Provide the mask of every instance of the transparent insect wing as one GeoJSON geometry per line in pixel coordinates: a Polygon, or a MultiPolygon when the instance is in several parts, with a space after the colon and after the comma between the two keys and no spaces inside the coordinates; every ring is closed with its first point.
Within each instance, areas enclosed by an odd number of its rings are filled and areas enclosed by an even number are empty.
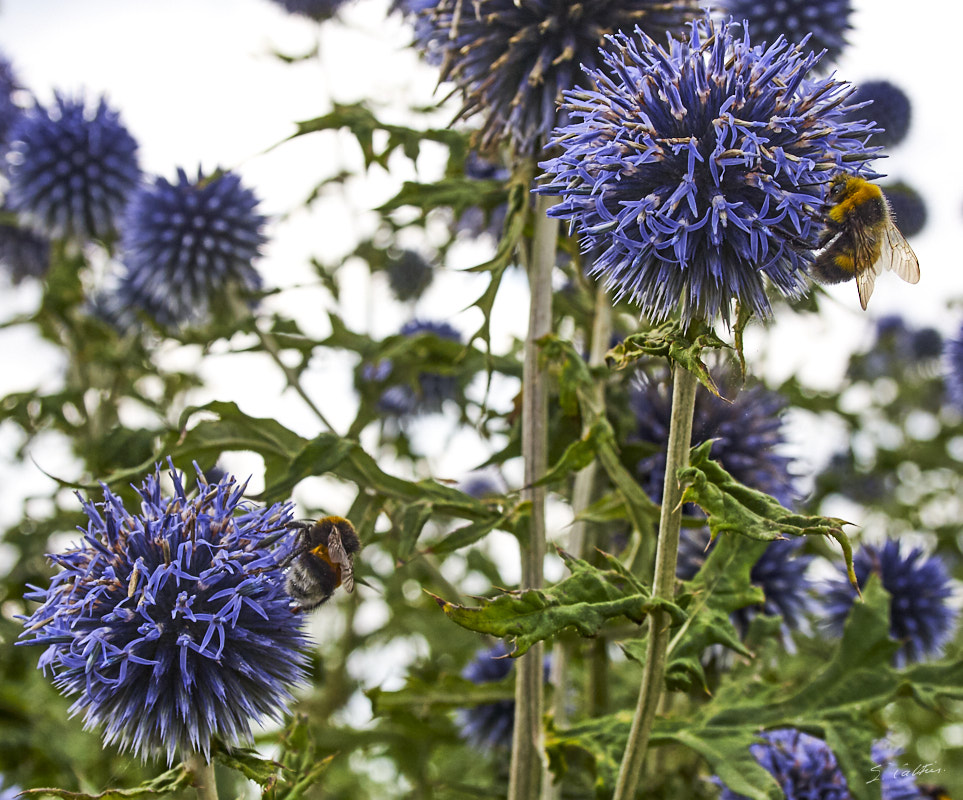
{"type": "Polygon", "coordinates": [[[353,570],[353,555],[347,553],[343,545],[341,534],[336,528],[329,533],[328,544],[328,551],[331,562],[341,565],[341,578],[344,589],[348,592],[352,592],[354,587],[353,570]]]}
{"type": "Polygon", "coordinates": [[[877,273],[874,267],[857,272],[856,277],[861,308],[865,311],[874,288],[877,273]]]}
{"type": "Polygon", "coordinates": [[[905,238],[893,224],[889,224],[885,231],[886,246],[884,247],[880,257],[880,267],[893,271],[903,280],[912,284],[918,283],[920,279],[920,270],[917,256],[905,238]]]}

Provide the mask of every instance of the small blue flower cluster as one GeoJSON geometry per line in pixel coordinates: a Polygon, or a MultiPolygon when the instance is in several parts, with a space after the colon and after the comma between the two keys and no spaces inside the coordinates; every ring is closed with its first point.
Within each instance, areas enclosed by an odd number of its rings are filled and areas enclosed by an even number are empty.
{"type": "Polygon", "coordinates": [[[345,4],[347,0],[274,0],[275,3],[283,7],[288,13],[307,17],[317,21],[323,21],[332,17],[345,4]]]}

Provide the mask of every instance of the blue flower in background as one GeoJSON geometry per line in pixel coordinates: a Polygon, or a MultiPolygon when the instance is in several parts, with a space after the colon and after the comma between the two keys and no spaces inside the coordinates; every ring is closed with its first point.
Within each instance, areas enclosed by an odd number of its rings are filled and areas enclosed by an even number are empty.
{"type": "MultiPolygon", "coordinates": [[[[445,401],[456,397],[458,386],[455,376],[427,370],[418,373],[414,383],[394,383],[383,390],[377,403],[378,409],[387,416],[402,418],[432,413],[440,411],[445,401]]],[[[399,335],[410,337],[426,334],[461,343],[461,334],[448,323],[423,320],[412,320],[401,328],[399,335]]],[[[395,366],[387,358],[376,365],[367,365],[362,371],[362,376],[366,381],[391,383],[395,366]]]]}
{"type": "Polygon", "coordinates": [[[847,372],[848,377],[855,380],[875,380],[882,377],[901,378],[940,357],[943,350],[943,338],[939,331],[928,326],[918,327],[897,314],[890,314],[880,317],[876,322],[875,338],[871,347],[864,352],[855,354],[851,357],[847,372]]]}
{"type": "Polygon", "coordinates": [[[273,0],[276,4],[281,6],[289,13],[304,16],[319,21],[323,21],[332,17],[340,8],[346,4],[346,0],[273,0]]]}
{"type": "Polygon", "coordinates": [[[537,191],[562,198],[548,213],[572,221],[584,252],[600,249],[590,268],[619,297],[631,298],[652,321],[661,321],[679,312],[685,322],[728,320],[733,300],[757,315],[771,314],[765,279],[786,296],[801,297],[808,285],[807,269],[822,226],[820,216],[827,179],[873,154],[864,142],[873,125],[848,119],[846,100],[854,88],[833,78],[806,80],[818,56],[780,39],[767,48],[753,46],[727,23],[715,24],[709,17],[693,23],[690,37],[665,49],[644,33],[610,36],[604,55],[605,67],[587,71],[596,89],[565,92],[563,107],[576,121],[555,130],[554,142],[563,152],[542,165],[552,178],[537,191]]]}
{"type": "Polygon", "coordinates": [[[264,233],[265,217],[257,212],[258,200],[254,193],[242,185],[239,176],[231,172],[216,172],[207,177],[199,170],[196,180],[190,180],[182,169],[178,169],[176,182],[172,183],[161,177],[138,191],[132,198],[125,214],[121,250],[125,270],[117,290],[124,304],[144,311],[163,326],[202,320],[215,307],[228,303],[231,293],[249,294],[262,288],[262,279],[253,264],[266,240],[264,233]]]}
{"type": "MultiPolygon", "coordinates": [[[[455,222],[455,230],[476,238],[485,233],[496,239],[500,238],[507,213],[507,203],[503,203],[489,210],[476,206],[467,208],[455,222]]],[[[504,184],[510,177],[510,171],[497,159],[490,160],[482,156],[475,151],[471,151],[466,158],[463,172],[467,178],[480,181],[494,181],[504,184]]]]}
{"type": "Polygon", "coordinates": [[[393,294],[401,302],[418,299],[430,285],[434,277],[434,271],[430,263],[420,254],[411,250],[405,250],[396,257],[389,259],[386,269],[389,285],[393,294]]]}
{"type": "Polygon", "coordinates": [[[120,120],[119,113],[111,109],[103,98],[92,108],[82,98],[71,99],[58,93],[51,108],[36,106],[23,112],[9,133],[8,173],[10,185],[7,201],[11,209],[39,231],[54,238],[107,239],[114,235],[129,197],[138,185],[141,175],[137,157],[137,143],[120,120]]]}
{"type": "Polygon", "coordinates": [[[890,206],[895,221],[901,233],[906,237],[911,237],[920,233],[926,225],[928,215],[925,201],[917,190],[903,182],[898,182],[881,187],[890,206]]]}
{"type": "MultiPolygon", "coordinates": [[[[721,375],[715,375],[721,393],[732,401],[727,402],[707,392],[697,392],[692,435],[693,447],[712,439],[711,457],[743,484],[773,496],[785,506],[791,507],[795,494],[790,458],[780,452],[785,443],[781,416],[787,405],[784,397],[759,385],[749,386],[735,394],[721,375]]],[[[646,376],[634,381],[630,389],[630,406],[637,422],[632,441],[654,444],[658,451],[638,462],[636,469],[641,484],[655,501],[661,501],[664,478],[669,425],[671,416],[671,392],[668,378],[664,375],[659,378],[646,376]]]]}
{"type": "Polygon", "coordinates": [[[956,337],[947,341],[944,350],[944,377],[948,399],[957,409],[963,411],[963,327],[962,325],[956,337]]]}
{"type": "Polygon", "coordinates": [[[794,44],[809,36],[805,49],[818,53],[826,49],[824,60],[826,68],[838,60],[847,43],[845,37],[846,32],[852,28],[849,19],[852,9],[851,0],[723,0],[722,9],[736,21],[748,20],[750,29],[755,39],[772,43],[781,35],[794,44]]]}
{"type": "MultiPolygon", "coordinates": [[[[815,609],[811,593],[814,584],[805,576],[813,557],[798,554],[804,542],[800,537],[775,541],[768,545],[750,572],[750,582],[763,590],[766,599],[762,605],[743,608],[732,613],[731,620],[742,635],[746,633],[751,622],[759,612],[783,619],[783,639],[791,646],[790,630],[808,630],[807,613],[815,609]]],[[[694,530],[683,530],[680,539],[676,575],[683,580],[691,580],[702,566],[710,550],[708,529],[694,530]]]]}
{"type": "Polygon", "coordinates": [[[5,778],[0,775],[0,800],[15,800],[18,794],[20,794],[23,790],[15,784],[7,785],[5,778]]]}
{"type": "Polygon", "coordinates": [[[876,80],[860,83],[852,98],[853,103],[871,102],[872,104],[858,112],[860,116],[871,117],[882,131],[874,136],[874,142],[885,147],[895,145],[904,140],[909,130],[911,119],[911,102],[903,90],[887,80],[876,80]]]}
{"type": "Polygon", "coordinates": [[[23,109],[16,103],[14,95],[20,87],[11,63],[4,56],[0,55],[0,155],[6,151],[9,134],[14,125],[23,113],[23,109]]]}
{"type": "Polygon", "coordinates": [[[697,13],[696,0],[593,0],[589,3],[554,0],[441,0],[422,11],[420,17],[431,29],[418,41],[445,48],[441,79],[454,82],[465,98],[460,117],[483,116],[477,142],[481,151],[492,152],[501,142],[509,142],[517,155],[534,155],[541,149],[558,119],[556,107],[562,91],[589,83],[579,67],[595,68],[599,62],[598,50],[606,34],[639,26],[661,41],[669,32],[680,32],[684,23],[697,13]]]}
{"type": "MultiPolygon", "coordinates": [[[[787,728],[764,732],[760,737],[765,741],[750,746],[750,751],[756,759],[777,781],[787,800],[850,800],[851,796],[846,780],[830,747],[821,739],[794,729],[787,728]]],[[[913,775],[901,775],[888,768],[898,752],[890,749],[881,743],[876,743],[872,750],[872,758],[881,768],[880,776],[882,800],[914,800],[920,796],[913,775]]],[[[745,800],[744,796],[724,787],[719,800],[745,800]]]]}
{"type": "Polygon", "coordinates": [[[300,617],[291,613],[280,564],[285,547],[270,550],[261,543],[274,541],[293,515],[290,503],[258,509],[242,501],[245,486],[226,476],[217,484],[206,484],[198,468],[198,492],[188,495],[180,475],[172,471],[173,495],[162,493],[159,469],[139,487],[140,511],[133,515],[105,485],[103,503],[82,502],[89,521],[82,543],[49,558],[62,569],[45,590],[34,586],[26,598],[42,604],[25,622],[20,644],[47,646],[38,663],[65,695],[75,697],[71,712],[84,714],[85,728],[103,725],[105,740],[141,756],[164,755],[169,762],[196,751],[208,756],[213,735],[231,747],[251,740],[251,719],[278,718],[285,712],[290,688],[304,679],[306,660],[300,617]]]}
{"type": "MultiPolygon", "coordinates": [[[[463,738],[480,749],[511,748],[515,713],[515,700],[503,700],[498,702],[481,704],[470,708],[457,710],[457,721],[463,738]]],[[[461,673],[464,678],[478,685],[500,681],[508,677],[514,669],[515,660],[508,656],[508,651],[504,643],[500,642],[491,648],[479,652],[461,673]]],[[[544,677],[547,681],[550,667],[550,658],[546,657],[543,663],[544,677]]]]}
{"type": "Polygon", "coordinates": [[[9,277],[13,284],[17,284],[27,278],[43,278],[50,266],[50,245],[49,241],[31,230],[10,224],[0,223],[0,270],[9,277]]]}
{"type": "MultiPolygon", "coordinates": [[[[878,576],[884,589],[890,594],[890,635],[901,644],[895,660],[899,666],[939,655],[955,629],[957,610],[947,603],[953,593],[950,577],[944,564],[938,556],[925,557],[921,547],[913,547],[905,556],[899,540],[888,540],[881,547],[865,545],[853,555],[854,568],[859,585],[864,587],[871,573],[878,576]]],[[[855,599],[855,590],[842,573],[838,578],[828,581],[822,594],[827,626],[834,634],[840,635],[855,599]]]]}
{"type": "Polygon", "coordinates": [[[414,40],[412,44],[420,51],[428,64],[435,66],[440,66],[444,58],[444,42],[443,35],[427,16],[438,4],[438,0],[392,0],[389,10],[390,13],[399,12],[409,20],[414,25],[414,40]]]}

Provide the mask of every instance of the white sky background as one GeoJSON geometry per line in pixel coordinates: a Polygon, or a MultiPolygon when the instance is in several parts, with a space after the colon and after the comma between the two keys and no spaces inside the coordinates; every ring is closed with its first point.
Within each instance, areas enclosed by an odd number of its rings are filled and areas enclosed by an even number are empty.
{"type": "MultiPolygon", "coordinates": [[[[274,48],[291,55],[308,51],[318,36],[318,26],[266,0],[0,0],[0,50],[10,58],[22,81],[45,103],[56,88],[95,97],[104,92],[139,142],[143,169],[172,178],[176,167],[236,167],[262,200],[262,211],[272,216],[271,240],[259,267],[269,285],[291,286],[312,280],[306,261],[311,254],[333,263],[372,222],[362,209],[377,207],[410,172],[397,172],[390,181],[377,167],[352,193],[349,204],[330,201],[282,220],[322,177],[359,162],[353,140],[322,134],[264,151],[294,131],[293,122],[326,113],[331,96],[345,103],[370,96],[390,106],[383,117],[397,120],[405,105],[430,101],[436,74],[404,46],[411,35],[396,15],[386,19],[387,0],[357,0],[322,30],[322,58],[290,67],[269,55],[274,48]]],[[[963,247],[963,163],[956,142],[961,120],[956,46],[950,44],[952,32],[963,29],[963,6],[924,0],[918,6],[892,0],[858,0],[850,46],[838,68],[838,77],[855,81],[885,77],[905,89],[913,101],[914,117],[909,137],[877,168],[918,188],[927,200],[931,220],[913,243],[921,261],[922,282],[910,288],[891,275],[879,279],[868,316],[859,309],[854,283],[829,288],[837,303],[826,303],[818,323],[789,319],[749,339],[749,367],[779,379],[794,371],[813,384],[833,386],[845,362],[838,354],[870,342],[870,319],[898,309],[919,324],[935,324],[945,334],[956,334],[963,310],[947,310],[948,301],[963,296],[963,272],[958,264],[963,247]],[[765,364],[752,353],[763,334],[775,343],[765,364]]],[[[318,430],[296,395],[282,392],[281,374],[269,368],[245,373],[243,357],[229,356],[204,364],[212,387],[195,402],[211,399],[237,400],[252,415],[273,416],[307,436],[318,430]]],[[[34,386],[41,375],[55,381],[60,368],[24,330],[0,331],[0,395],[34,386]]],[[[396,331],[408,312],[391,304],[380,284],[372,291],[358,269],[347,281],[348,323],[383,336],[396,331]]],[[[34,464],[15,464],[9,454],[17,439],[0,428],[0,499],[0,525],[19,518],[19,497],[44,481],[34,464]]],[[[338,398],[351,389],[345,366],[320,353],[306,378],[307,388],[342,431],[351,417],[338,398]]],[[[419,315],[446,318],[476,298],[485,282],[448,274],[437,281],[417,310],[419,315]]],[[[325,334],[322,292],[296,289],[283,294],[283,307],[312,333],[325,334]]],[[[447,446],[432,466],[441,477],[458,478],[471,463],[469,446],[447,446]]],[[[35,305],[37,290],[24,286],[0,296],[0,318],[35,305]]],[[[41,466],[52,473],[70,473],[71,460],[50,446],[36,453],[41,466]]],[[[505,306],[501,324],[521,333],[525,316],[505,306]]],[[[456,255],[455,269],[477,263],[485,254],[468,250],[456,255]]],[[[476,329],[479,319],[470,313],[454,321],[466,332],[476,329]]],[[[435,425],[425,435],[441,441],[435,425]]],[[[194,358],[181,351],[171,358],[194,358]]]]}

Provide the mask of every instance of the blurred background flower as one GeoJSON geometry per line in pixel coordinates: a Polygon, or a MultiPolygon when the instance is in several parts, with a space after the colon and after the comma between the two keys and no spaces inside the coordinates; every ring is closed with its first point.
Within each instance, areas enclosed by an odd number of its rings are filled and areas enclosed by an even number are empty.
{"type": "Polygon", "coordinates": [[[121,247],[124,269],[117,290],[123,305],[143,311],[161,325],[167,326],[204,320],[212,311],[229,311],[233,292],[245,297],[261,288],[262,279],[253,265],[267,239],[263,232],[265,217],[257,212],[258,199],[251,190],[243,186],[237,173],[216,171],[207,177],[199,168],[196,180],[189,179],[183,169],[178,169],[176,182],[172,183],[161,177],[140,189],[132,198],[125,214],[121,247]]]}
{"type": "MultiPolygon", "coordinates": [[[[871,574],[877,576],[890,596],[890,635],[901,645],[895,659],[898,666],[938,656],[954,631],[958,612],[949,602],[953,594],[952,584],[943,560],[936,556],[925,557],[921,547],[912,547],[905,554],[901,541],[890,539],[881,546],[865,544],[854,555],[854,568],[859,585],[863,587],[871,574]]],[[[827,581],[821,594],[827,628],[840,636],[857,594],[844,573],[837,578],[827,581]]]]}
{"type": "Polygon", "coordinates": [[[141,176],[137,155],[137,144],[122,122],[119,113],[109,107],[102,97],[95,106],[88,106],[83,97],[70,98],[58,93],[52,106],[38,106],[25,110],[9,132],[8,172],[10,183],[8,205],[39,232],[54,238],[109,239],[115,235],[121,215],[141,176]]]}

